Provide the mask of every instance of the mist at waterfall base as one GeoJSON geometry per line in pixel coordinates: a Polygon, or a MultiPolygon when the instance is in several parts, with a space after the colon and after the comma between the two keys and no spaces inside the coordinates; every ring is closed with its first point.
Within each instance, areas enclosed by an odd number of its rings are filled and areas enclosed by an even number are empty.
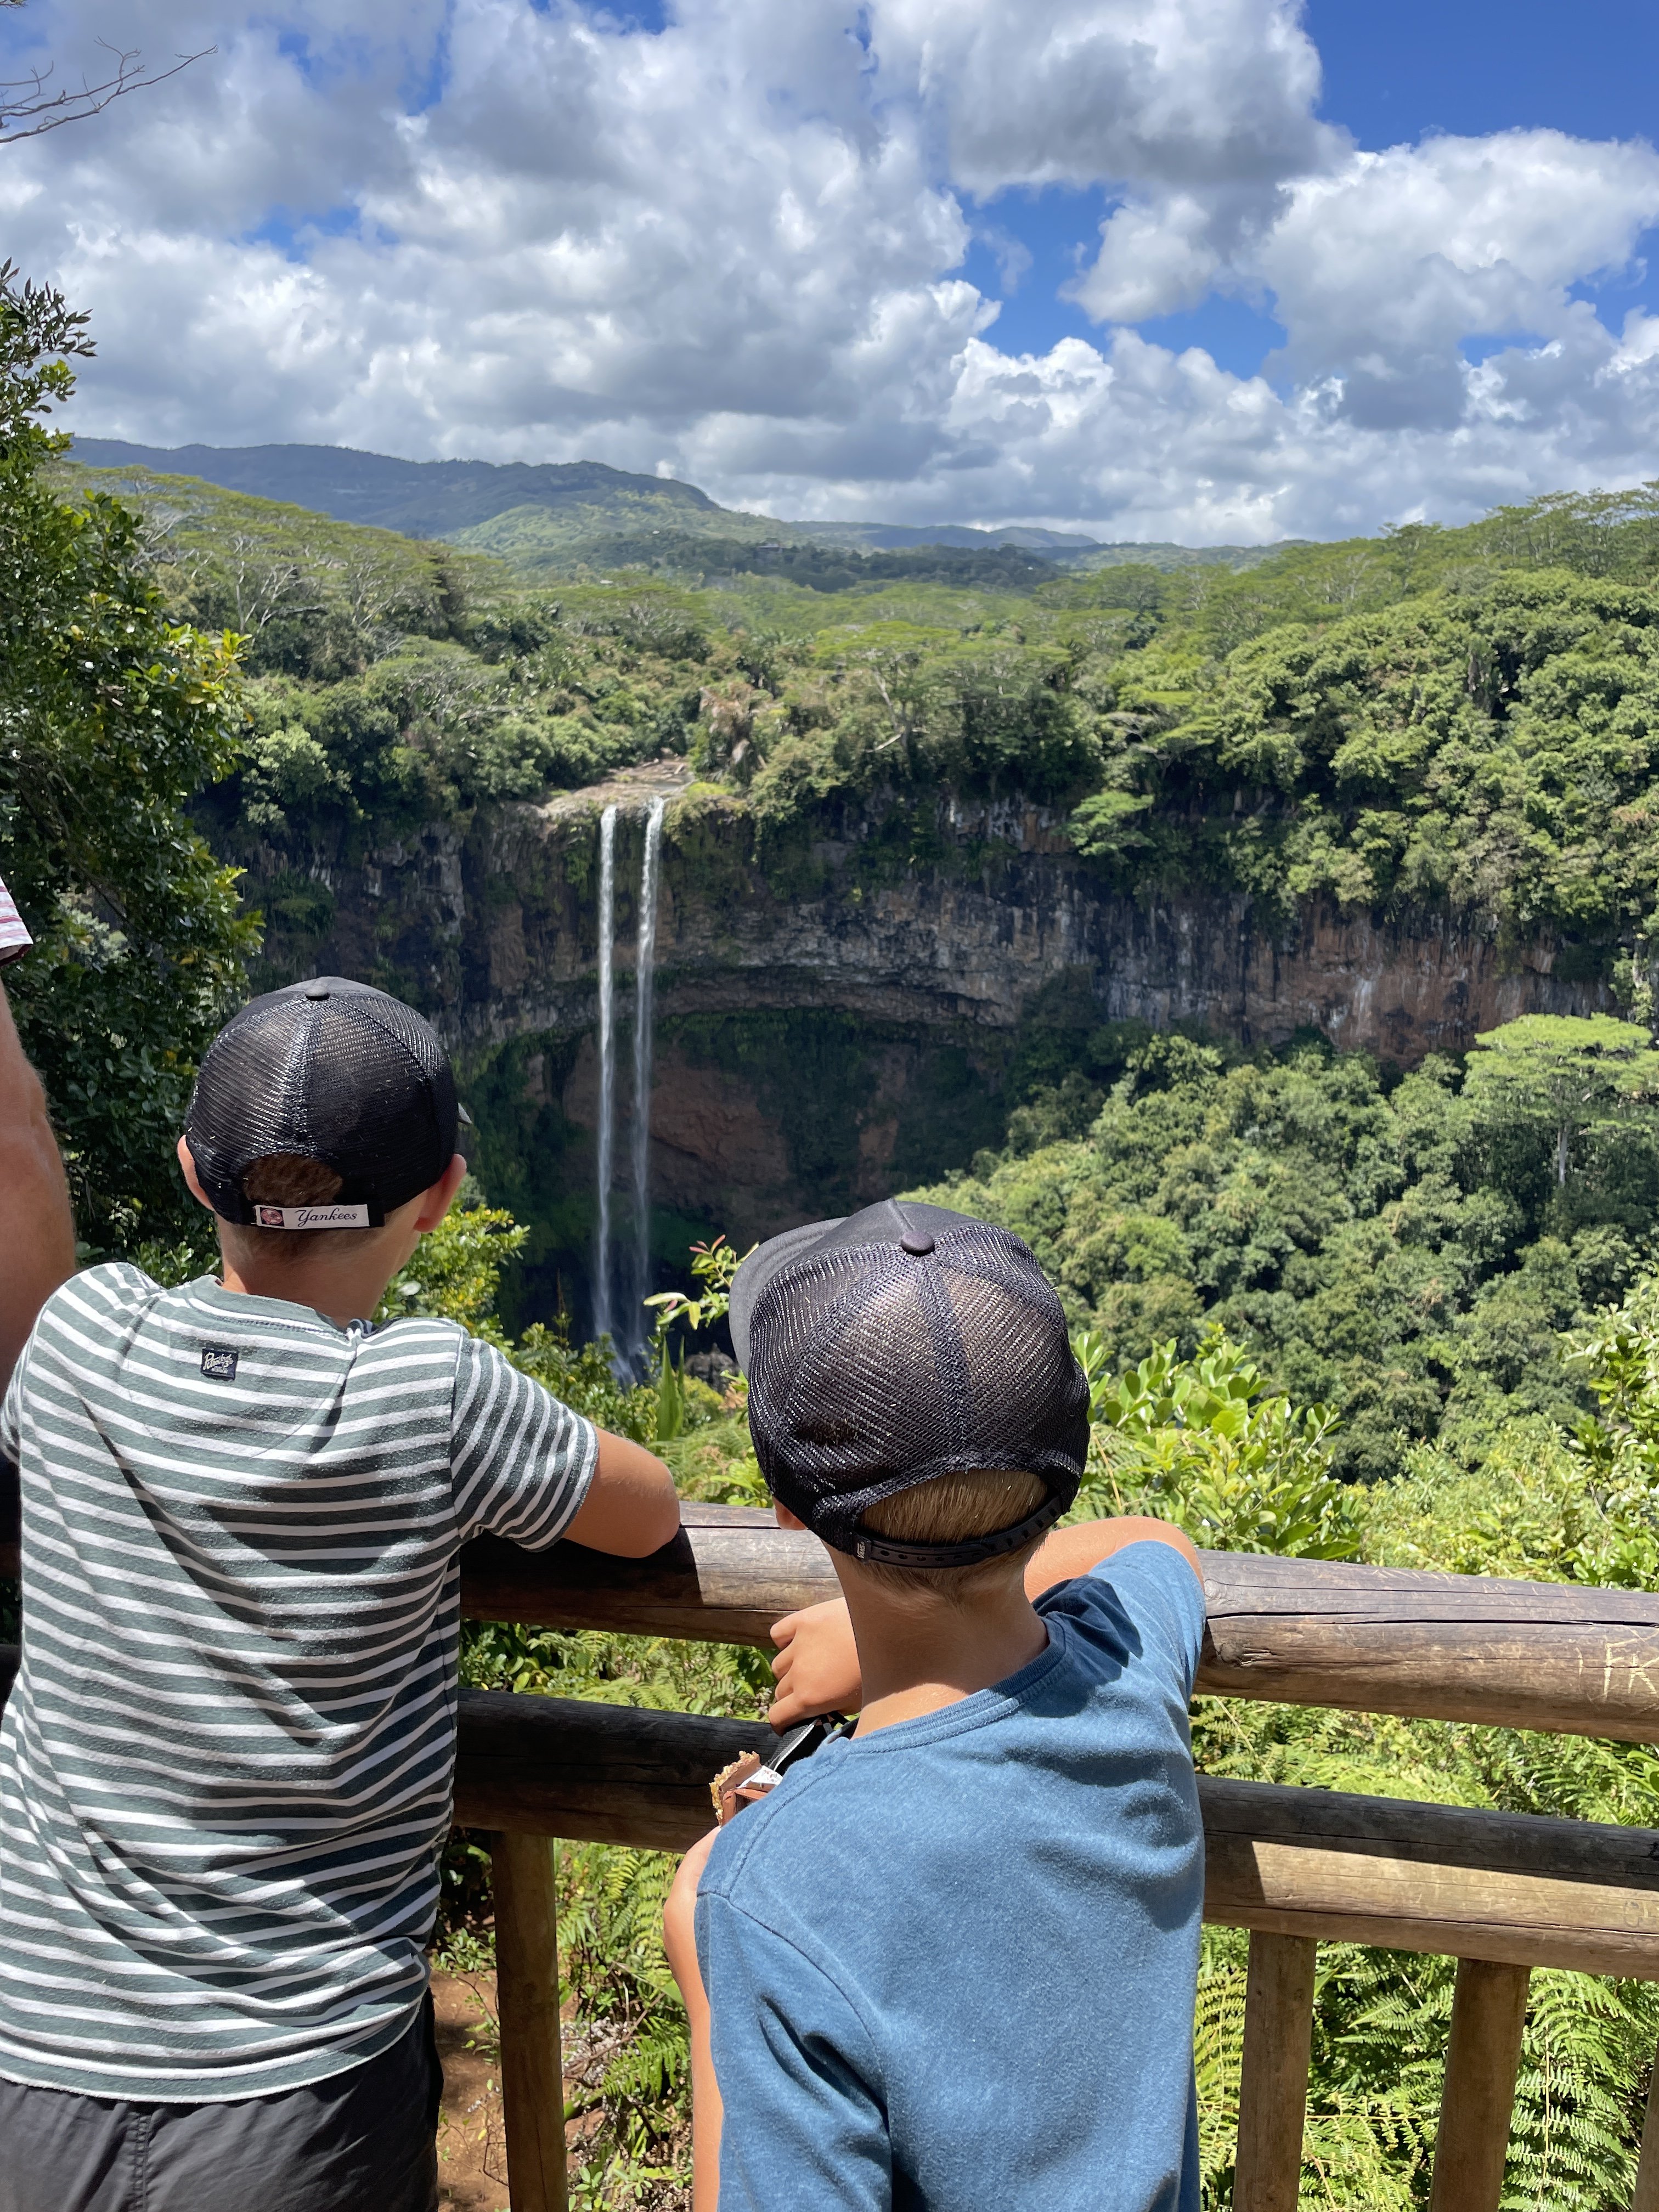
{"type": "Polygon", "coordinates": [[[649,1333],[644,1301],[651,1287],[649,1158],[656,928],[665,798],[652,800],[646,818],[639,891],[635,979],[633,1085],[629,1149],[631,1214],[626,1236],[616,1234],[612,1205],[617,1134],[615,936],[615,851],[618,808],[614,803],[604,809],[599,824],[599,1108],[597,1146],[592,1334],[610,1337],[618,1376],[637,1380],[647,1367],[649,1333]]]}

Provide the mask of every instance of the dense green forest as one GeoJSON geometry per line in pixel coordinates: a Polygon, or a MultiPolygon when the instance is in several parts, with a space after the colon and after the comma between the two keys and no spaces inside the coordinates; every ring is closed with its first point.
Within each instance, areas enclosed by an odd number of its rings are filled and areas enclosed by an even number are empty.
{"type": "MultiPolygon", "coordinates": [[[[0,862],[42,944],[14,975],[17,1006],[70,1148],[88,1251],[134,1250],[173,1275],[200,1264],[167,1148],[204,1037],[248,982],[274,978],[258,931],[296,959],[327,900],[326,866],[422,823],[583,785],[626,763],[684,753],[750,823],[757,860],[787,881],[809,848],[815,809],[854,803],[882,823],[871,866],[972,865],[939,829],[946,797],[1023,795],[1052,809],[1086,866],[1146,900],[1197,883],[1369,908],[1469,907],[1617,987],[1626,1018],[1514,1023],[1468,1055],[1401,1073],[1306,1038],[1279,1054],[1107,1024],[1068,1004],[1024,1039],[1004,1142],[967,1160],[935,1194],[1019,1228],[1061,1285],[1095,1389],[1087,1511],[1147,1506],[1217,1545],[1650,1588],[1659,1574],[1658,1110],[1650,938],[1658,900],[1652,713],[1659,505],[1651,494],[1562,496],[1472,526],[1285,550],[1249,567],[1139,562],[1030,575],[1001,553],[837,550],[808,577],[659,544],[625,567],[610,536],[524,568],[179,480],[73,470],[42,427],[85,336],[62,302],[0,276],[0,556],[8,582],[0,684],[0,862]]],[[[655,1930],[668,1860],[574,1845],[562,1850],[562,1945],[574,2008],[579,2203],[668,2209],[684,2203],[684,2035],[655,1930]]],[[[1209,1771],[1659,1826],[1652,1753],[1624,1747],[1201,1699],[1194,1741],[1209,1771]]],[[[1450,1962],[1323,1946],[1304,2204],[1380,2212],[1425,2203],[1451,1986],[1450,1962]]],[[[1601,2212],[1628,2203],[1659,2004],[1648,1985],[1535,1976],[1505,2206],[1601,2212]]],[[[629,1389],[556,1319],[515,1335],[512,1356],[584,1410],[661,1449],[690,1494],[758,1502],[739,1385],[717,1393],[680,1366],[668,1322],[654,1384],[629,1389]]],[[[489,1626],[470,1629],[464,1666],[475,1683],[715,1711],[754,1711],[768,1680],[757,1654],[489,1626]]],[[[476,1189],[387,1299],[489,1332],[522,1231],[476,1189]]],[[[1243,1939],[1206,1933],[1197,2043],[1207,2206],[1229,2203],[1243,1996],[1243,1939]]],[[[489,1958],[487,1850],[463,1836],[447,1860],[442,1954],[462,1965],[489,1958]]]]}
{"type": "Polygon", "coordinates": [[[1095,1032],[1090,1066],[1038,1089],[1012,1116],[1008,1146],[927,1194],[942,1202],[1003,1222],[1031,1242],[1072,1309],[1116,1365],[1132,1365],[1166,1339],[1191,1352],[1207,1328],[1224,1328],[1300,1403],[1329,1402],[1342,1416],[1336,1462],[1344,1475],[1367,1480],[1398,1473],[1430,1444],[1461,1461],[1478,1461],[1513,1422],[1535,1414],[1569,1427],[1588,1404],[1563,1338],[1659,1261],[1659,1056],[1638,1024],[1533,1017],[1492,1033],[1464,1070],[1440,1058],[1389,1084],[1364,1055],[1337,1056],[1318,1043],[1248,1058],[1185,1038],[1095,1032]]]}
{"type": "Polygon", "coordinates": [[[1653,739],[1659,503],[1653,494],[1560,496],[1460,531],[1414,526],[1378,540],[1294,548],[1246,569],[1128,566],[1060,574],[1020,549],[882,552],[783,547],[758,567],[667,580],[677,542],[612,574],[603,538],[553,587],[528,582],[504,563],[179,480],[91,472],[126,495],[168,611],[199,630],[240,634],[251,723],[243,766],[206,801],[216,843],[228,856],[295,872],[417,820],[580,786],[613,768],[670,750],[744,798],[759,849],[781,859],[808,836],[812,811],[840,799],[902,814],[905,858],[938,849],[930,808],[943,794],[1023,795],[1068,812],[1078,850],[1109,880],[1147,899],[1197,884],[1243,889],[1283,907],[1320,895],[1349,908],[1465,908],[1559,939],[1558,971],[1633,983],[1659,896],[1653,739]]]}

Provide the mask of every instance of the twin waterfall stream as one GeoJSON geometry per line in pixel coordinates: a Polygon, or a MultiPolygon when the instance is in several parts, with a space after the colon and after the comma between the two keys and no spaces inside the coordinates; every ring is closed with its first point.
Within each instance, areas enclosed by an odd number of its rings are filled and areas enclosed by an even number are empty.
{"type": "Polygon", "coordinates": [[[593,1270],[593,1334],[611,1337],[617,1364],[636,1373],[642,1365],[647,1340],[643,1301],[650,1289],[649,1139],[652,1070],[653,977],[662,823],[666,800],[653,799],[647,815],[639,892],[635,969],[632,1121],[630,1133],[631,1235],[613,1234],[612,1205],[616,1151],[615,851],[618,808],[613,804],[604,808],[599,824],[599,1106],[597,1139],[597,1215],[593,1270]]]}

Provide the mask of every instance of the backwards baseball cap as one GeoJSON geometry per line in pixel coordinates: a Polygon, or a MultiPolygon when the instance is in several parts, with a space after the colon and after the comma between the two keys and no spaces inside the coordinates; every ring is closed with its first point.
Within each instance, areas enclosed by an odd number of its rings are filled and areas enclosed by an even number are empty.
{"type": "Polygon", "coordinates": [[[257,997],[239,1012],[210,1044],[198,1076],[184,1130],[202,1186],[220,1217],[234,1224],[288,1229],[378,1227],[391,1212],[440,1180],[455,1153],[459,1112],[453,1073],[444,1046],[429,1024],[403,1002],[367,985],[330,975],[257,997]],[[268,1206],[246,1198],[241,1181],[253,1162],[278,1153],[313,1159],[342,1177],[342,1189],[325,1205],[268,1206]]]}
{"type": "Polygon", "coordinates": [[[1076,1498],[1089,1446],[1088,1387],[1071,1347],[1061,1305],[1029,1248],[1012,1233],[943,1207],[890,1200],[842,1219],[811,1224],[770,1240],[742,1262],[732,1282],[730,1322],[739,1366],[749,1382],[749,1421],[759,1464],[774,1494],[828,1544],[865,1560],[914,1568],[961,1566],[1018,1549],[1054,1522],[1076,1498]],[[870,1506],[946,1472],[1018,1470],[1042,1478],[1049,1493],[1039,1510],[1012,1527],[961,1543],[899,1543],[861,1525],[870,1506]]]}

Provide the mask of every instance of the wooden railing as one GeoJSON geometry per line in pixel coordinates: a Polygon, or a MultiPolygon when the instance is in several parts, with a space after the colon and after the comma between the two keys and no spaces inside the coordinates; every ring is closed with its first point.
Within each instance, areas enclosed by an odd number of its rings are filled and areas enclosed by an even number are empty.
{"type": "MultiPolygon", "coordinates": [[[[1301,1705],[1496,1724],[1659,1744],[1659,1597],[1642,1593],[1211,1552],[1203,1555],[1209,1623],[1198,1692],[1301,1705]]],[[[826,1553],[812,1536],[778,1530],[769,1515],[747,1509],[686,1504],[678,1539],[647,1562],[622,1562],[564,1544],[549,1553],[530,1553],[489,1538],[463,1553],[463,1607],[470,1617],[763,1644],[781,1613],[839,1594],[826,1553]]]]}
{"type": "MultiPolygon", "coordinates": [[[[1455,1956],[1459,1960],[1431,2197],[1432,2212],[1496,2212],[1501,2186],[1531,1969],[1542,1966],[1659,1981],[1659,1832],[1206,1778],[1199,1785],[1206,1843],[1206,1918],[1250,1930],[1235,2212],[1293,2212],[1297,2203],[1318,1942],[1338,1941],[1455,1956]]],[[[1212,1553],[1203,1555],[1209,1613],[1200,1692],[1659,1743],[1659,1595],[1212,1553]]],[[[547,2212],[565,2202],[552,1838],[682,1850],[708,1826],[708,1778],[742,1750],[772,1740],[763,1724],[499,1693],[461,1693],[456,1820],[493,1832],[503,2085],[514,2212],[547,2212]]],[[[689,1504],[681,1536],[651,1560],[625,1564],[567,1545],[541,1555],[486,1540],[463,1555],[463,1607],[471,1617],[762,1644],[779,1613],[836,1593],[829,1561],[813,1538],[780,1532],[762,1513],[689,1504]]],[[[1659,2094],[1650,2094],[1632,2212],[1659,2212],[1659,2094]]]]}

